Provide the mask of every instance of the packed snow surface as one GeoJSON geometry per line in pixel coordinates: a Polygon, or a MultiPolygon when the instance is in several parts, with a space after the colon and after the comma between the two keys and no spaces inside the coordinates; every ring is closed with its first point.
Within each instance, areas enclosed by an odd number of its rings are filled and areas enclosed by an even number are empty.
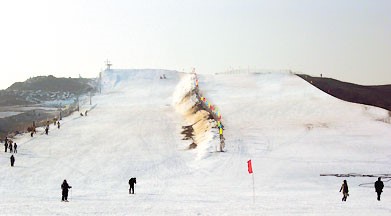
{"type": "Polygon", "coordinates": [[[92,105],[85,104],[80,111],[89,110],[87,117],[76,113],[62,120],[60,130],[51,125],[49,135],[43,134],[43,128],[32,138],[27,134],[14,138],[18,145],[15,167],[11,167],[9,161],[10,153],[0,153],[0,215],[391,215],[391,183],[384,177],[385,188],[380,202],[376,200],[376,194],[373,187],[376,177],[360,177],[350,178],[324,177],[319,174],[389,174],[391,161],[391,127],[388,112],[378,108],[345,102],[327,95],[296,76],[286,73],[276,73],[224,75],[199,75],[199,87],[205,97],[219,108],[224,126],[225,152],[216,151],[217,135],[211,138],[206,147],[188,150],[189,141],[182,139],[181,128],[189,123],[175,105],[176,95],[184,95],[190,87],[180,81],[194,75],[162,70],[110,70],[103,73],[103,92],[92,98],[92,105]],[[62,202],[60,185],[65,178],[72,187],[68,203],[62,202]],[[350,194],[346,202],[341,202],[342,194],[338,192],[344,178],[348,182],[350,194]],[[137,178],[134,195],[128,194],[128,181],[132,176],[137,178]],[[254,175],[247,174],[247,162],[252,159],[254,175]],[[167,79],[158,78],[165,73],[167,79]],[[255,193],[253,198],[253,176],[255,193]]]}

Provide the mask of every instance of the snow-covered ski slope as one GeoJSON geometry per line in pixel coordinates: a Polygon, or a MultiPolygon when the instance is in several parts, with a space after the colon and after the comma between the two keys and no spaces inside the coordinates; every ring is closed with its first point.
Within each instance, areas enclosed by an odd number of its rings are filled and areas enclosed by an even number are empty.
{"type": "Polygon", "coordinates": [[[385,187],[381,202],[377,202],[373,184],[377,178],[362,177],[350,178],[322,177],[319,174],[384,174],[391,173],[389,166],[391,162],[391,127],[388,112],[379,108],[349,103],[334,98],[320,91],[296,76],[282,73],[231,75],[199,75],[199,87],[205,97],[219,108],[225,129],[226,147],[223,153],[215,151],[216,137],[199,148],[187,151],[189,141],[182,140],[181,127],[187,124],[184,117],[176,111],[174,95],[183,88],[176,87],[181,80],[192,75],[163,70],[112,70],[103,73],[103,94],[92,97],[92,105],[83,105],[81,111],[90,110],[87,116],[82,117],[77,113],[62,120],[61,130],[51,125],[49,135],[44,135],[42,127],[33,139],[28,135],[19,136],[15,140],[19,145],[14,168],[9,166],[10,153],[0,152],[0,215],[343,215],[389,215],[391,211],[391,182],[384,178],[385,187]],[[60,202],[61,196],[60,186],[64,178],[73,188],[69,194],[69,203],[60,202]],[[342,194],[338,192],[344,178],[348,181],[350,193],[346,203],[341,202],[342,194]],[[255,189],[255,204],[253,200],[252,176],[247,173],[247,162],[250,158],[253,162],[255,189]],[[130,177],[137,177],[135,195],[128,195],[128,181],[130,177]],[[158,79],[164,73],[168,79],[158,79]]]}

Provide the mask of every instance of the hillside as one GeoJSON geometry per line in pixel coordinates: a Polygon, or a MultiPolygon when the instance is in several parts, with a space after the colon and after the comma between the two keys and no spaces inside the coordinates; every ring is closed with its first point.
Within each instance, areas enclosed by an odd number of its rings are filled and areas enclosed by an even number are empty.
{"type": "Polygon", "coordinates": [[[337,80],[329,78],[312,77],[307,75],[301,74],[297,75],[302,78],[316,87],[325,92],[333,96],[345,101],[362,104],[370,105],[375,106],[386,109],[391,111],[391,85],[365,86],[344,82],[337,80]]]}
{"type": "Polygon", "coordinates": [[[28,105],[34,104],[38,104],[46,101],[59,100],[66,100],[70,98],[74,98],[78,95],[86,94],[87,93],[96,91],[97,81],[93,79],[81,78],[57,78],[51,75],[47,76],[43,76],[35,77],[29,79],[24,82],[17,82],[13,84],[5,90],[0,90],[0,106],[28,105]]]}
{"type": "MultiPolygon", "coordinates": [[[[14,168],[9,166],[10,153],[0,152],[0,204],[1,214],[8,215],[343,215],[388,215],[391,211],[390,183],[388,178],[384,178],[386,188],[380,203],[372,186],[377,177],[337,178],[320,174],[371,174],[375,176],[385,176],[389,173],[391,129],[389,113],[383,109],[370,106],[345,102],[322,92],[295,75],[280,73],[225,75],[199,75],[199,92],[221,112],[225,139],[225,152],[218,152],[218,136],[216,128],[210,127],[200,127],[203,132],[195,149],[189,150],[190,140],[183,140],[183,126],[189,125],[192,113],[181,106],[192,107],[187,97],[194,84],[194,75],[162,70],[109,70],[102,75],[103,93],[95,96],[92,105],[85,104],[80,111],[90,110],[88,116],[81,116],[76,113],[63,119],[60,130],[51,126],[49,135],[42,134],[43,127],[33,139],[27,134],[17,136],[15,140],[19,146],[14,168]],[[60,201],[61,195],[60,185],[65,178],[72,187],[68,204],[60,201]],[[341,195],[338,191],[344,178],[348,181],[350,192],[347,202],[341,202],[341,195]],[[138,178],[134,195],[128,195],[128,180],[132,177],[138,178]],[[254,177],[247,173],[247,162],[250,158],[253,163],[254,177]],[[168,79],[158,79],[164,73],[168,79]],[[255,196],[253,200],[253,178],[255,196]],[[187,103],[178,105],[182,100],[187,103]]],[[[204,121],[204,126],[214,121],[204,121]]]]}
{"type": "Polygon", "coordinates": [[[28,126],[31,126],[33,121],[37,124],[40,125],[42,121],[46,122],[46,120],[51,119],[55,117],[59,117],[60,113],[64,116],[77,109],[77,104],[81,102],[83,95],[96,92],[97,84],[97,79],[75,78],[59,78],[49,75],[30,78],[24,82],[17,82],[15,83],[5,90],[0,90],[0,139],[4,139],[5,135],[11,135],[26,131],[28,126]]]}
{"type": "Polygon", "coordinates": [[[41,76],[30,78],[24,82],[17,82],[8,87],[7,90],[18,91],[38,91],[55,92],[59,91],[62,92],[81,93],[91,91],[95,88],[89,84],[93,81],[91,79],[83,78],[57,78],[51,75],[48,76],[41,76]]]}

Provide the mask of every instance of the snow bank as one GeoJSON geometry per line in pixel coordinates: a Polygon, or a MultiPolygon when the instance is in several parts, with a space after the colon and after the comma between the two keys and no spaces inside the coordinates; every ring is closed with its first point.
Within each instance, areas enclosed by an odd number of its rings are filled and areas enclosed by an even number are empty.
{"type": "Polygon", "coordinates": [[[214,151],[215,145],[213,145],[216,132],[211,129],[217,124],[213,119],[210,119],[210,114],[206,111],[201,109],[200,103],[197,98],[195,91],[195,76],[192,74],[187,74],[182,77],[181,82],[179,82],[173,95],[173,104],[177,112],[181,114],[184,117],[186,125],[191,126],[193,130],[192,133],[192,142],[188,148],[196,148],[197,154],[198,159],[204,158],[208,152],[214,151]]]}

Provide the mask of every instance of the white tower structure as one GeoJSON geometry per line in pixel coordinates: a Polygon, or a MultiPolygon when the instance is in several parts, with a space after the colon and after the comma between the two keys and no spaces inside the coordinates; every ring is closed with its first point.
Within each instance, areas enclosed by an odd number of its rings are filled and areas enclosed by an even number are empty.
{"type": "Polygon", "coordinates": [[[110,70],[112,65],[108,59],[105,61],[106,65],[106,70],[110,70]]]}

